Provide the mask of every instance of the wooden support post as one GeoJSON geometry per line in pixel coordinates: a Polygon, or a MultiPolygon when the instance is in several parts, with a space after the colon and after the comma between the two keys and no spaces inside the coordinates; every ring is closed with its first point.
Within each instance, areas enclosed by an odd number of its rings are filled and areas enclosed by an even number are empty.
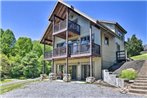
{"type": "Polygon", "coordinates": [[[69,11],[67,7],[66,16],[66,29],[67,27],[66,34],[66,57],[67,55],[66,60],[66,74],[68,74],[68,17],[69,11]]]}
{"type": "MultiPolygon", "coordinates": [[[[52,37],[52,46],[54,50],[55,39],[55,36],[53,34],[52,37]]],[[[54,59],[52,59],[52,68],[51,70],[53,74],[54,72],[54,59]]],[[[55,22],[54,24],[55,20],[55,16],[53,16],[53,26],[52,29],[54,34],[54,26],[55,22]]],[[[53,58],[54,51],[52,51],[52,58],[53,58]]]]}
{"type": "Polygon", "coordinates": [[[92,60],[92,25],[90,23],[90,31],[89,29],[90,35],[90,77],[92,77],[92,72],[93,74],[92,70],[93,72],[92,67],[93,65],[92,60]]]}
{"type": "MultiPolygon", "coordinates": [[[[45,61],[44,59],[43,66],[43,74],[45,74],[45,61]]],[[[46,45],[44,43],[44,57],[45,59],[45,54],[46,48],[45,47],[46,45]]]]}

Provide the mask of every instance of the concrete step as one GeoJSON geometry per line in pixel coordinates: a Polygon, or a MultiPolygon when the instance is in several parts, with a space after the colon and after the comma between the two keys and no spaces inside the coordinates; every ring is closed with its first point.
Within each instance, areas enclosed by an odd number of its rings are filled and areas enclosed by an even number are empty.
{"type": "Polygon", "coordinates": [[[147,86],[147,83],[141,83],[135,82],[134,85],[139,86],[147,86]]]}
{"type": "Polygon", "coordinates": [[[142,76],[138,76],[138,78],[147,78],[147,76],[145,75],[140,75],[142,76]]]}
{"type": "Polygon", "coordinates": [[[143,86],[131,85],[131,88],[134,89],[138,89],[147,90],[147,86],[143,86]]]}
{"type": "Polygon", "coordinates": [[[147,80],[134,80],[134,83],[147,83],[147,80]]]}
{"type": "Polygon", "coordinates": [[[147,78],[143,78],[139,77],[135,80],[147,80],[147,78]]]}
{"type": "Polygon", "coordinates": [[[146,94],[147,94],[147,90],[136,89],[132,89],[132,88],[128,91],[132,93],[133,93],[146,94]]]}

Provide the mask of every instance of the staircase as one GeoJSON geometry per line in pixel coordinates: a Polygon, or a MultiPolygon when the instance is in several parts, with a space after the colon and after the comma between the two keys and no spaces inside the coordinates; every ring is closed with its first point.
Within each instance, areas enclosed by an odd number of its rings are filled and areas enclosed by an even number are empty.
{"type": "Polygon", "coordinates": [[[134,93],[143,94],[147,95],[147,60],[146,60],[143,65],[143,66],[140,71],[137,78],[131,86],[130,90],[129,91],[129,92],[134,93]]]}
{"type": "Polygon", "coordinates": [[[143,94],[147,94],[147,76],[138,76],[138,77],[131,86],[129,90],[130,93],[134,93],[143,94]]]}

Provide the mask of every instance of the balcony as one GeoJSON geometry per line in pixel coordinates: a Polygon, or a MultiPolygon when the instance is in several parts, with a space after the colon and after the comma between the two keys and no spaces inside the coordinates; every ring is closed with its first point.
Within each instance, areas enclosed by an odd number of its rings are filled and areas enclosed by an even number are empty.
{"type": "Polygon", "coordinates": [[[80,25],[72,21],[68,20],[68,28],[66,28],[66,20],[62,21],[54,25],[54,31],[53,35],[55,35],[64,39],[66,38],[65,34],[66,36],[66,30],[70,31],[68,33],[69,37],[75,36],[76,35],[80,35],[80,25]]]}
{"type": "MultiPolygon", "coordinates": [[[[70,46],[70,53],[71,57],[85,56],[90,56],[91,55],[90,52],[90,44],[81,44],[77,45],[74,45],[70,46]]],[[[92,55],[95,56],[100,56],[100,45],[98,45],[94,43],[92,43],[92,55]]]]}
{"type": "MultiPolygon", "coordinates": [[[[90,51],[90,44],[81,44],[77,45],[69,45],[69,55],[68,53],[69,57],[80,57],[91,56],[90,51]]],[[[62,58],[66,57],[66,47],[60,47],[53,49],[53,51],[47,52],[45,52],[45,59],[51,60],[53,57],[53,59],[62,58]]],[[[100,56],[100,45],[98,45],[94,43],[92,45],[92,56],[100,56]]]]}

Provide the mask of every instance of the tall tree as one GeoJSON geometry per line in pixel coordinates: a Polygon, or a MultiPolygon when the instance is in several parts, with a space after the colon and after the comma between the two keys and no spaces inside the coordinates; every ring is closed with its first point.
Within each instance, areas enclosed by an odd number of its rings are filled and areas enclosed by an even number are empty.
{"type": "Polygon", "coordinates": [[[39,70],[38,72],[38,58],[37,54],[32,51],[29,53],[25,55],[27,56],[23,57],[22,61],[21,59],[22,65],[24,65],[23,73],[24,75],[25,76],[29,78],[33,78],[37,76],[38,76],[39,72],[38,74],[39,70]]]}
{"type": "Polygon", "coordinates": [[[137,35],[132,35],[132,37],[127,40],[126,45],[125,45],[128,52],[128,56],[130,57],[133,56],[141,54],[140,53],[143,49],[142,41],[135,36],[137,35]]]}
{"type": "Polygon", "coordinates": [[[16,55],[17,54],[18,54],[22,57],[24,57],[26,53],[29,53],[32,49],[33,46],[32,41],[30,38],[24,37],[19,37],[19,38],[16,43],[15,46],[14,50],[16,55]]]}
{"type": "Polygon", "coordinates": [[[9,56],[12,50],[12,48],[13,48],[16,41],[15,37],[12,31],[8,29],[5,31],[4,32],[1,28],[0,33],[0,46],[1,52],[7,55],[8,56],[9,56]]]}

